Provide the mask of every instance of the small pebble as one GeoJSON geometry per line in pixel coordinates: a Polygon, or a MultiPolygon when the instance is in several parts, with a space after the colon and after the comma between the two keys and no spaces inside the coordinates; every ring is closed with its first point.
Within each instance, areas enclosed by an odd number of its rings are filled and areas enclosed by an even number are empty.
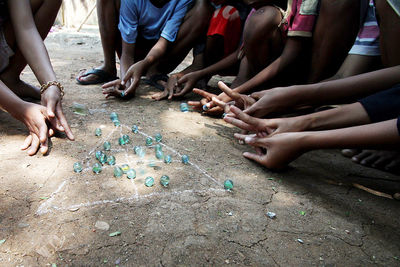
{"type": "Polygon", "coordinates": [[[304,241],[301,239],[297,239],[297,240],[299,243],[304,244],[304,241]]]}
{"type": "Polygon", "coordinates": [[[95,163],[92,168],[92,170],[95,174],[99,174],[102,170],[102,168],[101,164],[97,163],[95,163]]]}
{"type": "Polygon", "coordinates": [[[114,177],[118,178],[122,177],[122,176],[124,173],[122,169],[120,168],[122,167],[116,166],[114,168],[114,177]]]}
{"type": "Polygon", "coordinates": [[[172,158],[171,155],[165,155],[164,159],[164,163],[169,164],[172,162],[172,158]]]}
{"type": "Polygon", "coordinates": [[[187,103],[182,103],[181,102],[180,107],[181,112],[188,112],[189,111],[189,107],[187,103]]]}
{"type": "Polygon", "coordinates": [[[139,130],[137,125],[133,125],[131,129],[133,133],[136,133],[134,134],[138,133],[139,130]]]}
{"type": "Polygon", "coordinates": [[[234,185],[233,186],[233,181],[228,179],[229,180],[225,180],[224,183],[224,187],[225,189],[230,191],[231,190],[233,189],[234,185]]]}
{"type": "Polygon", "coordinates": [[[105,151],[110,151],[111,147],[111,143],[109,141],[105,141],[107,142],[104,142],[103,147],[105,151]]]}
{"type": "Polygon", "coordinates": [[[189,156],[187,155],[182,155],[182,156],[181,160],[183,164],[188,164],[189,162],[189,156]]]}
{"type": "Polygon", "coordinates": [[[149,176],[149,178],[148,176],[145,180],[145,186],[148,187],[152,187],[154,184],[154,178],[149,176]]]}
{"type": "Polygon", "coordinates": [[[126,174],[127,174],[127,178],[130,179],[135,179],[136,177],[136,171],[133,169],[129,169],[126,174]]]}
{"type": "Polygon", "coordinates": [[[73,168],[74,172],[78,173],[82,172],[83,168],[82,169],[82,164],[80,162],[76,162],[73,164],[73,168]]]}
{"type": "Polygon", "coordinates": [[[96,230],[97,229],[105,231],[108,231],[110,227],[108,223],[103,221],[96,221],[95,226],[96,230]]]}
{"type": "Polygon", "coordinates": [[[161,176],[160,180],[160,184],[164,187],[168,187],[170,180],[170,178],[166,175],[162,175],[164,176],[161,176]]]}
{"type": "Polygon", "coordinates": [[[95,136],[99,137],[100,136],[102,135],[102,130],[100,128],[96,128],[95,131],[95,136]]]}

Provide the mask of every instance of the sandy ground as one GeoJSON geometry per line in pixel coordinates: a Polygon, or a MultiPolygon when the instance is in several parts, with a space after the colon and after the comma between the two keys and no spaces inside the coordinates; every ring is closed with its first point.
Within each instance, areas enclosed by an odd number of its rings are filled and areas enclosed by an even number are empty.
{"type": "MultiPolygon", "coordinates": [[[[53,148],[48,156],[28,156],[19,149],[26,134],[25,127],[5,113],[0,112],[0,241],[0,266],[44,266],[54,264],[58,266],[169,266],[184,265],[199,266],[210,265],[297,266],[302,265],[341,266],[400,265],[400,206],[398,201],[373,195],[350,186],[353,181],[394,192],[399,189],[399,177],[351,163],[336,151],[320,151],[306,154],[292,164],[288,171],[273,173],[244,158],[240,154],[250,148],[238,144],[231,136],[238,130],[218,119],[213,119],[195,112],[183,113],[179,111],[180,101],[153,102],[149,96],[155,90],[147,86],[141,86],[135,99],[129,101],[105,100],[99,86],[78,86],[73,79],[80,68],[98,66],[102,58],[101,47],[96,29],[86,29],[81,34],[64,30],[52,33],[46,41],[54,67],[67,92],[64,101],[64,109],[76,137],[75,143],[61,138],[52,138],[53,148]],[[90,167],[95,162],[94,151],[101,149],[104,140],[109,140],[118,165],[126,163],[137,170],[137,179],[113,178],[113,168],[106,165],[100,174],[94,175],[90,167]],[[169,165],[155,161],[155,167],[149,167],[148,162],[154,160],[154,148],[148,148],[145,159],[139,159],[133,152],[133,145],[144,145],[146,135],[163,134],[163,152],[172,155],[174,161],[169,165]],[[85,116],[74,114],[71,108],[74,102],[86,105],[89,111],[85,116]],[[119,114],[122,126],[115,128],[108,117],[113,110],[119,114]],[[129,134],[133,143],[119,147],[118,140],[121,134],[129,134]],[[158,182],[163,173],[171,178],[170,186],[164,189],[158,182]],[[227,179],[232,179],[235,185],[233,192],[223,190],[223,182],[227,179]],[[77,174],[72,171],[72,164],[79,161],[84,164],[84,172],[77,174]],[[144,187],[144,178],[151,175],[156,179],[155,187],[144,187]],[[179,161],[182,154],[190,155],[190,165],[184,165],[179,161]],[[100,137],[94,136],[94,129],[101,126],[104,134],[100,137]],[[136,123],[141,131],[134,135],[129,128],[136,123]],[[277,213],[275,220],[265,216],[268,211],[277,213]],[[108,235],[117,231],[122,234],[112,237],[108,235]]],[[[27,69],[23,76],[26,81],[35,83],[32,73],[27,69]]]]}

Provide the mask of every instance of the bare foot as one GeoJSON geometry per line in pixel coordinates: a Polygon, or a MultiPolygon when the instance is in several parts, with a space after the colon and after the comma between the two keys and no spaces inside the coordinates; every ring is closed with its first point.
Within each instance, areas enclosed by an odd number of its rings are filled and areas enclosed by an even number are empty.
{"type": "Polygon", "coordinates": [[[6,75],[1,75],[1,79],[6,85],[9,88],[17,95],[22,98],[27,98],[40,99],[40,89],[36,87],[26,83],[18,78],[11,78],[10,76],[6,75]]]}
{"type": "Polygon", "coordinates": [[[352,157],[352,161],[367,166],[379,169],[383,169],[383,170],[396,173],[400,172],[400,151],[372,150],[363,150],[352,157]]]}

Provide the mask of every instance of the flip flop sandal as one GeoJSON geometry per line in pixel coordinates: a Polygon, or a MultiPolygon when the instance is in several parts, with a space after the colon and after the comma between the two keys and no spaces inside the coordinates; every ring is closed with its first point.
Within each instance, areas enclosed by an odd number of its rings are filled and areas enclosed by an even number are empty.
{"type": "Polygon", "coordinates": [[[118,79],[118,77],[112,75],[103,70],[99,69],[93,69],[88,71],[76,78],[76,81],[81,85],[90,85],[103,83],[111,81],[118,79]],[[97,79],[89,81],[86,81],[80,80],[80,78],[85,77],[89,76],[87,75],[93,75],[97,76],[97,79]]]}
{"type": "Polygon", "coordinates": [[[142,79],[142,80],[145,84],[150,85],[160,90],[160,91],[164,91],[164,87],[160,84],[159,85],[158,81],[163,81],[167,82],[169,78],[168,75],[164,74],[155,74],[148,79],[146,78],[142,79]]]}

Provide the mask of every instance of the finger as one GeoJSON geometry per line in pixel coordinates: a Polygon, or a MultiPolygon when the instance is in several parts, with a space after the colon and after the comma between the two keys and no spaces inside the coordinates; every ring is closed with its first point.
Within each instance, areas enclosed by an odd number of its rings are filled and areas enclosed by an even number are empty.
{"type": "Polygon", "coordinates": [[[70,128],[66,119],[63,113],[61,103],[57,108],[57,115],[59,122],[63,128],[65,133],[66,134],[68,139],[72,141],[73,140],[75,139],[71,129],[70,128]]]}
{"type": "Polygon", "coordinates": [[[268,143],[268,138],[261,138],[257,137],[247,136],[244,141],[248,144],[253,146],[257,146],[266,148],[268,143]]]}
{"type": "Polygon", "coordinates": [[[44,156],[48,151],[48,137],[45,142],[46,143],[41,144],[40,147],[40,151],[44,156]]]}
{"type": "Polygon", "coordinates": [[[60,122],[57,117],[53,118],[49,118],[50,124],[52,127],[58,131],[64,132],[64,128],[61,126],[60,122]]]}
{"type": "Polygon", "coordinates": [[[191,88],[190,84],[186,84],[182,90],[178,93],[174,94],[174,97],[180,97],[188,93],[191,89],[191,88]]]}
{"type": "Polygon", "coordinates": [[[223,113],[223,109],[222,109],[219,107],[214,107],[205,112],[208,114],[211,115],[222,115],[223,113]]]}
{"type": "Polygon", "coordinates": [[[177,85],[181,85],[182,84],[187,83],[188,80],[186,75],[182,76],[179,80],[178,78],[177,85]]]}
{"type": "Polygon", "coordinates": [[[168,100],[171,100],[173,98],[174,94],[174,89],[175,85],[174,87],[172,86],[170,87],[168,87],[168,100]]]}
{"type": "Polygon", "coordinates": [[[48,136],[51,137],[54,135],[55,132],[51,127],[48,132],[48,136]]]}
{"type": "Polygon", "coordinates": [[[50,99],[47,103],[47,114],[49,118],[54,118],[55,116],[55,110],[56,102],[54,100],[50,99]]]}
{"type": "Polygon", "coordinates": [[[129,88],[124,91],[124,94],[125,96],[130,94],[130,93],[135,91],[139,83],[140,79],[137,79],[135,78],[129,87],[129,88]]]}
{"type": "Polygon", "coordinates": [[[245,141],[245,138],[248,137],[256,137],[256,135],[254,134],[249,134],[251,135],[247,134],[236,133],[235,132],[234,137],[239,140],[245,141]]]}
{"type": "Polygon", "coordinates": [[[244,154],[243,152],[243,156],[260,164],[263,165],[263,155],[260,155],[248,152],[245,152],[244,154]]]}
{"type": "Polygon", "coordinates": [[[257,100],[261,99],[264,94],[263,92],[256,92],[254,93],[253,93],[249,96],[251,97],[256,100],[257,100]]]}
{"type": "Polygon", "coordinates": [[[241,129],[248,131],[254,131],[254,127],[239,119],[233,117],[227,116],[225,116],[224,119],[224,121],[233,125],[241,129]]]}
{"type": "Polygon", "coordinates": [[[39,143],[39,139],[36,134],[31,134],[32,136],[32,141],[28,150],[27,151],[28,155],[31,156],[35,155],[39,147],[40,141],[39,143]]]}
{"type": "Polygon", "coordinates": [[[234,100],[236,100],[240,99],[240,94],[238,94],[238,93],[234,91],[225,84],[224,82],[220,81],[218,83],[218,87],[227,95],[234,100]]]}
{"type": "Polygon", "coordinates": [[[225,107],[227,106],[227,102],[226,104],[225,102],[220,100],[216,97],[212,97],[212,103],[213,101],[216,105],[225,110],[225,107]]]}
{"type": "Polygon", "coordinates": [[[111,81],[102,85],[103,90],[104,89],[112,87],[118,87],[121,83],[120,79],[116,79],[118,80],[111,81]]]}
{"type": "Polygon", "coordinates": [[[29,147],[32,142],[32,136],[30,133],[25,139],[23,145],[21,146],[21,150],[25,150],[29,147]]]}
{"type": "Polygon", "coordinates": [[[193,92],[202,96],[210,101],[213,96],[215,96],[215,95],[200,89],[195,88],[194,90],[193,88],[193,92]]]}
{"type": "Polygon", "coordinates": [[[202,105],[200,101],[189,101],[187,102],[190,107],[191,105],[193,109],[198,110],[203,110],[202,107],[202,105]]]}
{"type": "Polygon", "coordinates": [[[237,118],[249,124],[254,126],[255,127],[261,126],[261,120],[257,118],[255,118],[245,113],[238,108],[234,106],[231,106],[230,109],[232,113],[234,113],[237,118]]]}

